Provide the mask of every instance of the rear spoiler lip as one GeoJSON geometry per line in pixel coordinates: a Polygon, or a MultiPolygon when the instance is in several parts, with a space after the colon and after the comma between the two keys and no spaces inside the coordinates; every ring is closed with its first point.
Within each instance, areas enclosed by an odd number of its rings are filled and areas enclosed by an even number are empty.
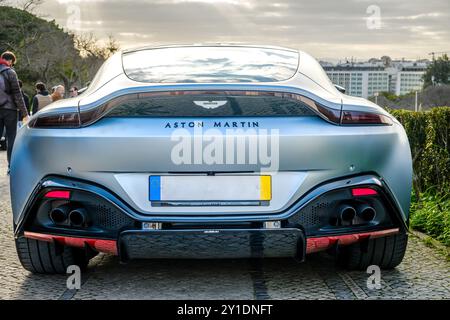
{"type": "Polygon", "coordinates": [[[336,100],[337,102],[331,102],[307,90],[297,87],[288,85],[260,84],[177,84],[173,85],[153,85],[130,87],[114,91],[106,95],[92,103],[84,104],[80,100],[79,107],[79,111],[88,111],[116,98],[129,94],[138,94],[154,92],[192,91],[263,91],[282,92],[302,95],[326,106],[333,109],[341,110],[342,106],[342,102],[340,98],[336,100]]]}
{"type": "Polygon", "coordinates": [[[80,127],[86,127],[91,125],[103,118],[111,110],[115,107],[115,99],[119,100],[119,103],[128,96],[139,99],[140,98],[163,95],[172,96],[190,95],[188,94],[197,95],[209,94],[232,95],[253,96],[261,94],[263,96],[276,96],[282,98],[293,99],[303,103],[309,107],[309,109],[324,120],[334,125],[340,125],[342,110],[342,105],[335,109],[324,105],[321,103],[302,94],[286,90],[267,90],[267,88],[263,87],[266,90],[254,90],[254,87],[247,90],[241,88],[225,89],[201,89],[196,86],[195,90],[169,90],[159,91],[155,90],[144,92],[140,91],[136,92],[129,92],[111,99],[104,103],[96,106],[96,107],[83,110],[79,107],[80,127]],[[91,113],[95,114],[97,112],[98,114],[92,117],[86,116],[91,119],[85,122],[82,115],[91,113]],[[104,110],[98,111],[98,109],[103,107],[104,110]]]}
{"type": "MultiPolygon", "coordinates": [[[[309,91],[290,86],[280,85],[273,85],[211,84],[181,84],[179,85],[167,85],[131,87],[119,90],[105,96],[93,103],[83,106],[79,104],[78,107],[72,107],[71,118],[78,117],[78,124],[66,126],[68,128],[78,128],[90,126],[101,119],[111,111],[116,105],[121,103],[129,97],[132,99],[137,99],[159,95],[168,96],[172,95],[176,96],[190,94],[200,95],[205,94],[238,95],[238,94],[255,96],[256,95],[278,95],[282,98],[290,98],[300,101],[306,105],[318,116],[324,120],[334,125],[392,125],[393,121],[391,116],[380,108],[373,109],[370,105],[366,106],[362,105],[350,107],[340,100],[341,103],[331,102],[317,96],[309,91]],[[345,117],[346,123],[343,122],[344,112],[355,115],[355,120],[349,116],[345,117]],[[357,119],[369,119],[365,122],[357,119]],[[351,121],[346,121],[349,117],[351,121]]],[[[40,113],[38,117],[50,117],[54,115],[62,114],[64,110],[69,108],[65,107],[63,108],[53,109],[48,112],[40,113]]],[[[58,124],[54,127],[65,127],[66,121],[60,122],[56,120],[58,124]]],[[[38,123],[38,119],[33,117],[30,124],[38,123]]],[[[40,128],[39,124],[30,126],[40,128]]]]}

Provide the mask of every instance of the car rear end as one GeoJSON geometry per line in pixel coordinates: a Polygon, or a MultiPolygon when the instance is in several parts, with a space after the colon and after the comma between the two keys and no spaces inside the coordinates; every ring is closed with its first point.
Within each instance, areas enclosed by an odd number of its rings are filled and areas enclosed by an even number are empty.
{"type": "MultiPolygon", "coordinates": [[[[189,55],[196,58],[187,65],[178,65],[175,72],[157,59],[148,59],[155,65],[135,67],[136,61],[143,61],[142,51],[125,53],[122,58],[125,71],[74,100],[36,115],[20,133],[14,152],[11,181],[15,229],[19,247],[31,242],[49,261],[55,258],[51,255],[68,247],[119,255],[122,260],[145,258],[210,258],[293,257],[303,261],[307,253],[342,248],[339,259],[351,268],[361,268],[372,262],[388,269],[400,263],[405,239],[411,181],[411,163],[408,141],[400,124],[376,106],[346,98],[321,80],[320,68],[316,74],[302,73],[302,56],[295,52],[265,49],[261,61],[276,54],[280,65],[273,61],[238,68],[241,72],[238,77],[226,68],[240,59],[219,60],[223,51],[217,50],[210,59],[201,58],[202,50],[189,55]],[[207,66],[203,73],[194,67],[199,64],[207,66]],[[223,70],[215,76],[211,70],[223,70]],[[198,80],[188,84],[186,78],[198,80]]],[[[178,63],[186,48],[173,53],[173,49],[155,54],[164,57],[169,52],[178,63]]],[[[49,272],[42,262],[39,268],[27,268],[39,272],[49,272]]],[[[245,50],[239,49],[226,55],[240,57],[245,50]]],[[[32,261],[32,254],[26,251],[21,260],[32,261]]]]}

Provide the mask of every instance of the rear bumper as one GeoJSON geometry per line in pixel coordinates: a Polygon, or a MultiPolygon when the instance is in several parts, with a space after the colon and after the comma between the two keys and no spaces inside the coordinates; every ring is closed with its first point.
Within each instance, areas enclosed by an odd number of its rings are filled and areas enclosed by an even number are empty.
{"type": "Polygon", "coordinates": [[[87,192],[105,201],[129,218],[141,222],[196,223],[221,223],[250,222],[284,220],[294,217],[297,213],[318,198],[328,192],[344,188],[364,186],[373,186],[378,188],[382,191],[392,210],[392,215],[397,217],[400,228],[407,230],[407,221],[402,213],[401,208],[393,194],[383,180],[376,176],[371,174],[366,175],[344,177],[341,179],[324,183],[311,190],[290,207],[283,211],[269,214],[234,214],[207,216],[179,215],[164,215],[164,213],[155,213],[151,215],[143,214],[134,210],[127,203],[111,192],[97,185],[87,182],[64,177],[52,176],[47,177],[39,183],[28,200],[24,210],[14,227],[15,237],[20,236],[25,230],[24,226],[29,216],[33,214],[37,201],[42,197],[45,190],[59,189],[72,190],[87,192]]]}
{"type": "Polygon", "coordinates": [[[246,215],[236,214],[224,216],[183,216],[145,215],[135,211],[114,194],[99,186],[85,182],[59,177],[50,177],[41,182],[28,206],[23,220],[16,226],[15,237],[24,237],[76,247],[90,247],[96,251],[117,255],[123,260],[147,258],[239,258],[262,257],[293,257],[303,261],[305,254],[321,251],[337,246],[346,245],[376,237],[384,236],[407,231],[407,226],[392,196],[382,180],[373,175],[362,175],[324,183],[312,190],[286,211],[269,215],[246,215]],[[329,225],[328,212],[335,212],[336,208],[332,201],[346,194],[351,194],[350,188],[368,186],[377,191],[378,200],[371,201],[375,208],[381,209],[381,203],[385,207],[372,222],[350,225],[345,224],[329,225]],[[53,190],[69,190],[71,194],[69,202],[83,205],[90,216],[91,225],[81,228],[74,228],[69,225],[55,226],[48,218],[48,210],[51,200],[45,199],[44,195],[53,190]],[[149,222],[157,223],[162,226],[153,230],[144,227],[149,222]],[[272,221],[279,221],[278,228],[271,228],[263,223],[272,221]]]}

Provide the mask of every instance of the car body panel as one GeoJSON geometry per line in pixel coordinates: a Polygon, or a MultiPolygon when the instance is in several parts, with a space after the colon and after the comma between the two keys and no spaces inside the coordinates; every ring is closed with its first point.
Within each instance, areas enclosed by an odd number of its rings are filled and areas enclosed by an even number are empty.
{"type": "MultiPolygon", "coordinates": [[[[12,169],[15,173],[12,177],[13,206],[16,220],[23,209],[27,199],[38,182],[50,173],[92,181],[106,186],[129,202],[133,207],[144,212],[152,212],[148,202],[145,206],[146,183],[148,176],[154,173],[218,171],[236,173],[243,172],[260,172],[261,165],[238,164],[230,165],[177,165],[171,162],[171,150],[176,143],[169,140],[173,130],[165,128],[166,123],[178,119],[124,119],[106,118],[93,125],[80,129],[37,129],[20,131],[15,151],[12,169]],[[136,175],[135,182],[141,189],[141,193],[130,196],[130,181],[126,182],[117,178],[126,173],[136,175]],[[139,137],[138,145],[129,142],[131,138],[139,137]],[[132,154],[133,161],[127,161],[132,154]],[[145,148],[137,147],[144,144],[145,148]]],[[[280,210],[289,206],[308,190],[321,182],[347,175],[368,172],[375,172],[383,178],[396,196],[405,217],[407,216],[410,194],[410,186],[407,182],[411,173],[409,166],[409,143],[397,124],[390,127],[338,127],[334,126],[317,117],[303,117],[305,118],[259,119],[260,129],[278,129],[280,134],[280,153],[279,174],[305,175],[304,179],[297,178],[293,195],[270,207],[250,208],[216,208],[217,213],[235,211],[263,211],[280,210]]],[[[182,212],[209,212],[212,208],[183,208],[182,212]]],[[[181,211],[181,209],[165,208],[165,213],[181,211]]],[[[207,123],[213,120],[203,120],[207,123]]]]}

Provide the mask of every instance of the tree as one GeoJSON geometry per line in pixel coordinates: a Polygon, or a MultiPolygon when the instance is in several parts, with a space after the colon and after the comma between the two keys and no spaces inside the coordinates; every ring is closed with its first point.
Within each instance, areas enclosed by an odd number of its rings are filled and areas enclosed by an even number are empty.
{"type": "Polygon", "coordinates": [[[385,67],[390,67],[392,64],[392,59],[388,56],[382,56],[380,59],[383,63],[385,67]]]}
{"type": "Polygon", "coordinates": [[[450,62],[448,57],[445,53],[444,55],[434,60],[428,67],[423,77],[424,81],[424,88],[433,85],[450,84],[450,62]]]}
{"type": "Polygon", "coordinates": [[[35,8],[39,6],[45,2],[45,0],[15,0],[17,1],[9,0],[0,0],[0,5],[8,6],[12,6],[21,9],[25,11],[32,12],[35,8]]]}
{"type": "Polygon", "coordinates": [[[110,35],[106,44],[102,46],[98,44],[99,42],[95,36],[91,33],[86,33],[84,34],[73,34],[75,48],[77,49],[81,58],[73,60],[73,69],[79,77],[79,82],[81,86],[85,85],[92,79],[92,75],[97,71],[106,59],[120,49],[114,38],[110,35]]]}
{"type": "Polygon", "coordinates": [[[20,6],[24,11],[33,12],[34,9],[44,3],[44,0],[24,0],[19,3],[20,6]]]}
{"type": "MultiPolygon", "coordinates": [[[[34,94],[33,85],[38,81],[44,82],[49,87],[59,84],[63,84],[67,88],[74,85],[81,87],[85,86],[93,77],[106,58],[119,49],[112,37],[102,46],[93,35],[81,36],[66,32],[53,21],[44,20],[27,11],[2,5],[0,12],[0,51],[12,50],[18,58],[16,70],[24,85],[25,91],[30,94],[34,94]]],[[[25,3],[37,4],[41,1],[34,1],[30,0],[25,3]]]]}

